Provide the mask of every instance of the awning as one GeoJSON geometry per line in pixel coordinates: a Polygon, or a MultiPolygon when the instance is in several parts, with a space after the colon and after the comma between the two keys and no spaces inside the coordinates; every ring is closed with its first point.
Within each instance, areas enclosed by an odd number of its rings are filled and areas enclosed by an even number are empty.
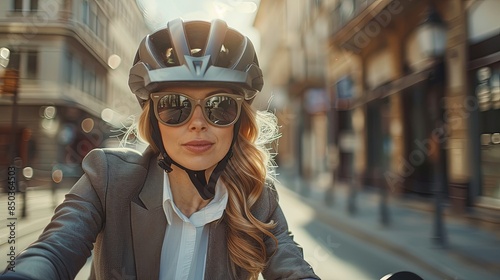
{"type": "Polygon", "coordinates": [[[500,61],[500,52],[498,52],[473,60],[469,61],[468,66],[468,70],[472,70],[492,64],[500,61]]]}

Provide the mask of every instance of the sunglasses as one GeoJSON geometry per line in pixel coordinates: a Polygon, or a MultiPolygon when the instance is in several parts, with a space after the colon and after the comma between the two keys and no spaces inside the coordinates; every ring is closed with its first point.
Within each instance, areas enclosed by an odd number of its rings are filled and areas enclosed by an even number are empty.
{"type": "Polygon", "coordinates": [[[163,124],[169,126],[180,126],[186,123],[192,116],[195,108],[198,104],[202,109],[203,115],[208,122],[213,125],[219,127],[223,127],[228,126],[234,123],[238,120],[241,110],[241,105],[244,99],[241,95],[226,93],[217,93],[209,96],[203,99],[194,99],[182,93],[170,92],[160,92],[150,94],[153,101],[155,115],[158,121],[163,124]]]}

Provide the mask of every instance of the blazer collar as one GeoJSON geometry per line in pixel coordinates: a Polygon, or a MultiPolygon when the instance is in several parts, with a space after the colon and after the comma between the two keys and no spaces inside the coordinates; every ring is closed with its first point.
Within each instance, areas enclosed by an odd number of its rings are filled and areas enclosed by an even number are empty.
{"type": "Polygon", "coordinates": [[[164,212],[162,207],[163,183],[163,171],[157,164],[157,160],[152,150],[148,148],[143,155],[146,165],[147,172],[144,184],[138,193],[137,197],[131,199],[131,216],[132,234],[137,277],[140,279],[158,279],[159,275],[159,269],[162,245],[167,224],[164,212]]]}
{"type": "MultiPolygon", "coordinates": [[[[167,221],[162,207],[163,187],[163,170],[157,165],[157,158],[149,147],[144,153],[144,159],[150,158],[146,165],[147,173],[144,184],[136,197],[132,199],[131,206],[131,220],[137,279],[158,279],[160,266],[161,252],[167,221]]],[[[233,279],[231,271],[230,263],[227,246],[227,229],[226,218],[223,216],[220,221],[214,221],[209,224],[209,241],[207,255],[205,274],[205,279],[233,279]]],[[[237,279],[244,279],[249,275],[240,269],[236,269],[237,279]]]]}
{"type": "Polygon", "coordinates": [[[144,185],[139,193],[139,197],[143,204],[145,208],[150,210],[162,206],[163,186],[163,174],[164,170],[159,167],[157,163],[157,159],[153,151],[148,148],[143,155],[146,158],[150,157],[147,168],[148,171],[145,180],[144,185]]]}

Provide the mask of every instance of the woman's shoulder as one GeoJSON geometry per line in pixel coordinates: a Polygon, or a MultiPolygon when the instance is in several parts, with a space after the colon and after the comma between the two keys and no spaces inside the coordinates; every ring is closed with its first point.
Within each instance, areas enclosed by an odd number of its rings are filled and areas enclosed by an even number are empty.
{"type": "Polygon", "coordinates": [[[271,214],[278,205],[278,201],[279,199],[274,180],[266,180],[261,194],[259,198],[256,202],[254,207],[251,209],[255,209],[254,216],[260,216],[262,215],[267,216],[271,214]]]}
{"type": "Polygon", "coordinates": [[[129,148],[98,148],[91,151],[86,155],[82,162],[82,169],[90,178],[104,178],[108,174],[122,175],[143,173],[149,168],[149,164],[151,159],[154,154],[151,149],[147,149],[143,153],[129,148]]]}
{"type": "Polygon", "coordinates": [[[263,192],[263,194],[273,201],[275,201],[277,202],[279,197],[276,189],[276,183],[275,179],[267,179],[265,182],[263,192]]]}
{"type": "Polygon", "coordinates": [[[125,197],[129,195],[127,189],[132,191],[137,187],[143,184],[145,176],[148,174],[149,166],[154,153],[148,149],[142,153],[133,149],[125,148],[99,148],[91,151],[87,154],[82,163],[82,168],[86,176],[90,181],[95,189],[106,189],[108,194],[112,193],[116,190],[116,195],[125,197]]]}
{"type": "Polygon", "coordinates": [[[147,149],[142,153],[136,150],[129,148],[98,148],[90,151],[85,157],[81,165],[92,165],[99,164],[105,162],[109,165],[110,163],[123,164],[127,164],[144,165],[148,164],[150,159],[152,155],[152,151],[149,149],[147,149]]]}

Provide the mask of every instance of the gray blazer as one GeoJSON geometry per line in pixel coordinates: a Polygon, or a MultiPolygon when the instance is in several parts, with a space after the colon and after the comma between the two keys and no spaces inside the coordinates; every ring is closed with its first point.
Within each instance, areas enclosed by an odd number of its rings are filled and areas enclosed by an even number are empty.
{"type": "MultiPolygon", "coordinates": [[[[56,208],[54,216],[37,241],[19,255],[15,267],[17,276],[24,275],[34,279],[73,279],[94,250],[91,279],[158,279],[163,238],[167,224],[162,205],[163,170],[157,166],[155,154],[149,148],[142,154],[129,149],[97,149],[90,152],[83,161],[82,166],[85,173],[66,196],[64,202],[56,208]]],[[[276,191],[272,185],[266,187],[261,197],[252,209],[253,215],[262,221],[276,220],[277,225],[272,231],[280,243],[274,255],[268,254],[268,265],[262,275],[267,279],[287,279],[318,278],[309,265],[304,261],[301,247],[293,241],[284,216],[278,204],[276,191]]],[[[206,266],[205,279],[234,279],[232,276],[226,241],[226,218],[209,224],[209,241],[206,266]]],[[[274,241],[266,237],[265,241],[269,253],[276,249],[274,241]]],[[[239,269],[236,279],[246,279],[248,275],[246,271],[239,269]]]]}

